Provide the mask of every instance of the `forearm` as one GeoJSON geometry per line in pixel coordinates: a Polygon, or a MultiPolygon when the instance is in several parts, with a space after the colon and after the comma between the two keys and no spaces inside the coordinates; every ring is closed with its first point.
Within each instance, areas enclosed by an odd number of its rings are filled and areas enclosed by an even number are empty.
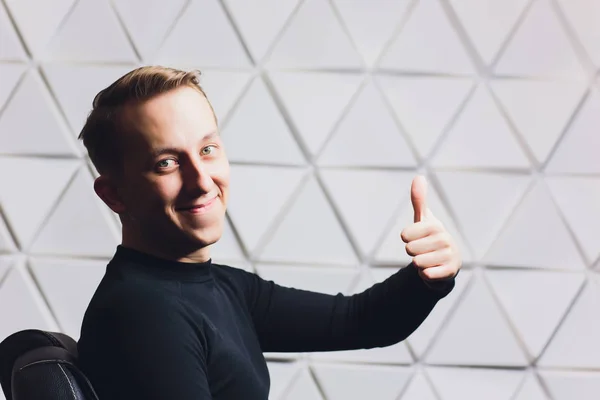
{"type": "Polygon", "coordinates": [[[409,336],[426,318],[440,298],[447,294],[453,285],[453,281],[446,282],[444,287],[435,289],[426,285],[419,276],[415,267],[410,264],[382,282],[359,294],[347,297],[340,294],[334,296],[278,286],[272,282],[256,280],[260,293],[253,309],[254,320],[263,351],[268,352],[300,352],[346,350],[387,346],[398,342],[409,336]]]}
{"type": "Polygon", "coordinates": [[[384,281],[373,286],[367,290],[339,302],[340,310],[334,313],[336,320],[332,321],[332,328],[337,331],[335,335],[343,346],[350,348],[368,348],[389,346],[405,339],[416,330],[432,311],[437,302],[451,291],[454,285],[454,280],[426,284],[418,274],[417,269],[411,264],[396,273],[384,281]]]}

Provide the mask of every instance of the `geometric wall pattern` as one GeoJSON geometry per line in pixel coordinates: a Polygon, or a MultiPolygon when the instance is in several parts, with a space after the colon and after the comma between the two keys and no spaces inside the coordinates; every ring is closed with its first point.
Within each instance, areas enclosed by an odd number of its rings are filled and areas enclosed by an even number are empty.
{"type": "Polygon", "coordinates": [[[157,63],[203,70],[202,82],[216,110],[232,166],[232,195],[226,232],[214,250],[214,260],[250,270],[282,284],[331,293],[355,293],[387,277],[409,261],[398,234],[411,220],[409,185],[416,172],[428,175],[430,207],[455,236],[466,260],[455,289],[407,341],[385,349],[321,354],[267,354],[272,378],[271,400],[348,400],[369,398],[387,400],[539,400],[596,399],[600,390],[600,132],[600,2],[593,0],[16,0],[2,0],[0,10],[0,340],[17,330],[35,327],[63,331],[78,339],[82,314],[119,239],[119,222],[93,193],[94,170],[76,138],[96,92],[127,71],[139,65],[157,63]]]}

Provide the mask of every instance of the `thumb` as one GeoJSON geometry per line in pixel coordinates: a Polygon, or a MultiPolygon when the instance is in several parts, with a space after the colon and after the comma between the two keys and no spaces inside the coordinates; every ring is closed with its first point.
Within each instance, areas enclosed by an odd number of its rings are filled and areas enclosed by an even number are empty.
{"type": "Polygon", "coordinates": [[[411,202],[413,207],[414,213],[414,223],[419,222],[423,220],[428,212],[426,202],[427,186],[427,182],[424,176],[419,175],[413,179],[411,187],[411,202]]]}

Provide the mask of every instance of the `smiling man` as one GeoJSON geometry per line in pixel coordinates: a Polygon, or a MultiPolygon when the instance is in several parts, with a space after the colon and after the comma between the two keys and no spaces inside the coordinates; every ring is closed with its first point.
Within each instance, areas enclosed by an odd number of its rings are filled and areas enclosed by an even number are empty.
{"type": "Polygon", "coordinates": [[[269,375],[263,352],[302,352],[348,350],[389,346],[405,339],[423,322],[438,301],[451,291],[461,264],[460,254],[453,240],[426,206],[426,185],[421,177],[415,178],[411,190],[415,219],[400,235],[414,261],[383,282],[353,296],[335,296],[284,287],[238,268],[212,263],[209,247],[221,238],[228,198],[229,166],[213,110],[199,83],[199,73],[160,67],[142,67],[127,74],[97,95],[91,112],[80,136],[100,176],[95,181],[94,190],[122,222],[122,238],[88,307],[83,321],[79,346],[81,367],[102,399],[232,400],[237,399],[267,400],[269,392],[269,375]]]}

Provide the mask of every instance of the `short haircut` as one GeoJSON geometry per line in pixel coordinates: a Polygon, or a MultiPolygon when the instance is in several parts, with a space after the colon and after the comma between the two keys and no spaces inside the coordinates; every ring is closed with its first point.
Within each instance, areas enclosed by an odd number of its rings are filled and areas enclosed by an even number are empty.
{"type": "Polygon", "coordinates": [[[121,114],[126,105],[138,101],[143,101],[163,93],[185,86],[194,88],[206,97],[205,93],[200,84],[200,71],[196,70],[186,71],[160,66],[144,66],[133,70],[122,76],[109,86],[98,93],[93,100],[92,109],[79,135],[88,152],[89,157],[99,174],[118,173],[121,169],[123,157],[123,147],[119,137],[123,134],[121,114]]]}

